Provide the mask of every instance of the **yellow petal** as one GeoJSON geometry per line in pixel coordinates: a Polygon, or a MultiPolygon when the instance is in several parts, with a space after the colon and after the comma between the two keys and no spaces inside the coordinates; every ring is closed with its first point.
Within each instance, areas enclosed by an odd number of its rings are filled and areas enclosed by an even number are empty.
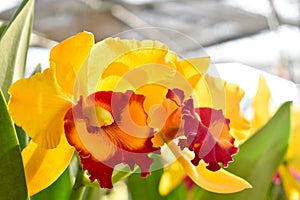
{"type": "Polygon", "coordinates": [[[266,124],[266,123],[270,118],[269,104],[270,98],[270,91],[266,82],[263,76],[260,76],[259,79],[258,89],[253,101],[252,105],[254,113],[252,123],[252,134],[254,133],[264,125],[266,124]]]}
{"type": "MultiPolygon", "coordinates": [[[[122,76],[129,71],[136,68],[149,64],[160,64],[174,68],[176,67],[172,63],[177,61],[167,60],[166,57],[169,53],[167,47],[163,44],[157,41],[151,41],[147,40],[143,41],[131,40],[121,40],[118,38],[108,38],[100,42],[95,45],[89,58],[88,66],[89,86],[88,90],[90,94],[95,91],[101,83],[101,80],[110,76],[122,76]]],[[[176,59],[171,56],[167,57],[169,58],[176,59]]],[[[141,80],[143,77],[137,77],[141,80]]]]}
{"type": "Polygon", "coordinates": [[[226,98],[225,117],[230,119],[230,127],[231,131],[229,132],[238,140],[242,140],[249,136],[250,130],[250,122],[245,118],[240,110],[240,103],[244,95],[244,91],[237,85],[232,83],[228,83],[224,81],[224,86],[225,90],[226,98]]]}
{"type": "Polygon", "coordinates": [[[120,86],[118,87],[115,86],[119,83],[121,83],[120,82],[122,78],[119,76],[109,76],[105,78],[100,82],[96,91],[110,91],[121,92],[125,90],[125,88],[128,89],[133,89],[133,87],[130,83],[123,81],[122,80],[122,84],[119,84],[120,86]],[[123,87],[120,87],[121,85],[123,87]]]}
{"type": "Polygon", "coordinates": [[[156,133],[152,139],[151,140],[151,141],[153,145],[153,147],[157,147],[155,148],[163,146],[165,142],[162,137],[161,134],[162,133],[156,133]]]}
{"type": "MultiPolygon", "coordinates": [[[[111,75],[101,80],[97,90],[102,91],[112,90],[116,92],[123,92],[127,90],[131,90],[135,91],[135,93],[144,95],[146,98],[143,104],[145,111],[149,114],[149,118],[148,122],[151,123],[159,117],[160,122],[163,119],[156,114],[161,114],[157,112],[151,112],[154,110],[158,110],[156,106],[162,104],[168,90],[168,88],[179,88],[184,85],[178,84],[177,78],[178,73],[173,69],[168,67],[163,66],[154,64],[151,64],[151,66],[147,65],[142,66],[127,73],[122,77],[111,75]]],[[[152,127],[158,128],[160,127],[153,126],[152,127]]],[[[184,81],[180,82],[184,83],[184,81]]]]}
{"type": "Polygon", "coordinates": [[[174,142],[170,142],[168,145],[170,149],[177,159],[189,177],[198,185],[204,189],[212,192],[221,193],[232,193],[241,191],[248,188],[252,187],[248,182],[241,178],[233,174],[221,169],[215,172],[213,172],[205,168],[207,165],[201,160],[198,166],[194,166],[190,161],[194,156],[188,152],[184,154],[182,152],[179,148],[174,142]]]}
{"type": "Polygon", "coordinates": [[[210,64],[210,57],[203,57],[199,58],[194,58],[180,61],[178,64],[177,68],[180,73],[188,80],[192,88],[196,87],[195,86],[198,82],[203,74],[206,73],[207,70],[210,64]]]}
{"type": "Polygon", "coordinates": [[[59,84],[70,97],[73,91],[74,83],[77,74],[81,66],[88,56],[92,47],[94,44],[94,38],[93,34],[86,32],[82,32],[67,39],[60,43],[51,50],[50,55],[50,66],[55,69],[56,77],[59,84]]]}
{"type": "Polygon", "coordinates": [[[250,124],[248,120],[244,117],[240,110],[240,103],[244,95],[244,91],[237,85],[232,83],[228,83],[219,78],[216,78],[206,74],[205,77],[200,80],[196,86],[194,91],[196,102],[195,100],[196,107],[211,107],[215,109],[222,109],[224,113],[225,117],[230,119],[230,127],[231,131],[230,132],[234,137],[237,141],[244,139],[249,135],[250,129],[250,124]]]}
{"type": "Polygon", "coordinates": [[[206,165],[202,160],[196,168],[199,178],[195,180],[195,177],[191,177],[194,182],[203,188],[209,191],[219,193],[232,193],[241,191],[245,189],[252,188],[252,187],[248,182],[241,178],[223,169],[217,170],[219,171],[213,172],[211,171],[206,169],[206,165]]]}
{"type": "MultiPolygon", "coordinates": [[[[141,94],[143,94],[146,98],[144,104],[144,108],[147,113],[151,113],[149,112],[153,105],[157,105],[155,104],[161,105],[163,101],[164,100],[168,90],[166,87],[156,84],[147,84],[141,87],[136,90],[136,93],[141,94]]],[[[151,116],[151,118],[154,118],[154,116],[151,116]]],[[[157,126],[156,128],[158,128],[157,126]]]]}
{"type": "Polygon", "coordinates": [[[119,62],[124,64],[130,68],[131,69],[135,68],[135,67],[144,65],[145,64],[155,63],[166,64],[166,60],[165,58],[169,52],[168,51],[167,46],[162,43],[158,41],[144,40],[145,41],[129,40],[121,40],[117,38],[115,39],[108,39],[104,41],[111,47],[113,51],[118,52],[119,52],[118,57],[115,62],[119,62]]]}
{"type": "Polygon", "coordinates": [[[37,193],[51,185],[63,172],[69,164],[73,154],[74,148],[69,145],[64,135],[62,135],[61,141],[57,148],[49,150],[40,147],[32,141],[26,146],[22,152],[22,156],[23,160],[26,179],[27,186],[30,197],[31,196],[37,193]]]}
{"type": "Polygon", "coordinates": [[[175,162],[168,166],[164,168],[164,171],[161,177],[159,185],[159,193],[162,195],[166,195],[168,194],[180,184],[181,184],[183,180],[186,175],[179,162],[175,161],[175,162]]]}
{"type": "Polygon", "coordinates": [[[226,89],[223,80],[219,78],[213,77],[207,74],[203,76],[196,86],[194,91],[196,100],[196,107],[210,107],[216,109],[221,109],[225,112],[226,104],[226,89]]]}
{"type": "Polygon", "coordinates": [[[63,133],[64,116],[67,111],[72,105],[67,96],[63,93],[58,85],[54,76],[54,69],[48,68],[42,74],[38,73],[31,77],[30,78],[22,79],[16,82],[10,87],[9,92],[11,96],[8,106],[9,112],[16,124],[22,127],[34,142],[45,148],[53,148],[57,146],[63,133]]]}
{"type": "Polygon", "coordinates": [[[290,200],[299,200],[300,198],[300,185],[296,178],[292,176],[291,172],[289,170],[288,166],[281,165],[279,168],[279,171],[281,179],[282,180],[284,189],[286,194],[289,199],[290,200]]]}

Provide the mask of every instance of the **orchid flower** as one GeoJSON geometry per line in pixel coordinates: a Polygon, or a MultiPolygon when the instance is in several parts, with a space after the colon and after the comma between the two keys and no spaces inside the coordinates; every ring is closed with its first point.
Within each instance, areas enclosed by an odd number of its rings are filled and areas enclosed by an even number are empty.
{"type": "MultiPolygon", "coordinates": [[[[147,155],[151,153],[160,154],[160,150],[164,144],[170,149],[186,173],[200,186],[211,191],[224,193],[235,192],[251,187],[248,182],[222,169],[222,164],[225,168],[232,160],[232,156],[237,153],[238,147],[234,144],[236,139],[245,135],[241,130],[249,128],[239,112],[230,112],[238,108],[223,104],[222,92],[213,93],[223,89],[223,84],[205,74],[210,62],[208,57],[180,60],[176,54],[168,50],[167,46],[160,42],[148,40],[141,41],[133,40],[122,40],[118,38],[109,38],[94,44],[94,36],[87,32],[82,32],[56,45],[50,52],[50,68],[29,78],[22,79],[14,83],[9,90],[11,97],[8,105],[9,111],[15,123],[23,128],[31,139],[22,153],[28,190],[31,196],[52,184],[62,173],[70,163],[74,150],[78,152],[83,167],[89,174],[91,181],[97,180],[100,186],[104,188],[112,188],[112,172],[118,164],[128,164],[132,171],[135,164],[141,168],[141,176],[145,177],[150,174],[149,168],[154,160],[147,155]],[[231,117],[236,119],[229,124],[231,117]],[[224,117],[223,111],[230,119],[224,117]],[[181,140],[177,145],[176,139],[181,140]],[[215,91],[209,87],[216,87],[215,91]]],[[[234,104],[240,99],[233,99],[234,104]]]]}

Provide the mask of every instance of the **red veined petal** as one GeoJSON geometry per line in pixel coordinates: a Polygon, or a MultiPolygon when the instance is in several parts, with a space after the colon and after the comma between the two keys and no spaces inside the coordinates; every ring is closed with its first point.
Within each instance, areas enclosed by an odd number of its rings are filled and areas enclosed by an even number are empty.
{"type": "Polygon", "coordinates": [[[233,160],[232,156],[238,152],[238,148],[234,146],[234,138],[230,134],[229,119],[225,118],[221,110],[217,110],[210,108],[200,108],[194,109],[193,100],[190,98],[184,102],[184,105],[182,110],[184,123],[184,132],[187,139],[184,144],[182,139],[180,143],[181,147],[188,147],[190,151],[194,151],[195,155],[194,159],[191,161],[196,167],[201,159],[208,163],[207,169],[212,171],[216,171],[221,168],[220,163],[222,163],[224,167],[227,167],[228,163],[233,160]]]}
{"type": "Polygon", "coordinates": [[[141,169],[141,176],[144,177],[150,173],[149,168],[154,159],[148,158],[148,153],[159,153],[159,148],[152,147],[153,130],[147,126],[147,115],[143,109],[144,96],[135,94],[130,91],[125,93],[115,92],[98,92],[93,94],[88,97],[86,102],[81,98],[77,105],[68,111],[65,117],[65,130],[66,136],[70,144],[75,147],[79,153],[83,167],[89,172],[91,181],[97,180],[101,187],[112,188],[111,176],[115,166],[121,163],[128,164],[132,170],[135,164],[139,165],[141,169]],[[85,114],[91,114],[83,111],[91,106],[103,108],[111,113],[114,120],[111,124],[102,126],[90,125],[91,116],[85,114]]]}
{"type": "Polygon", "coordinates": [[[169,89],[167,95],[166,93],[166,98],[171,100],[175,102],[178,105],[176,106],[181,106],[182,103],[184,99],[184,92],[182,90],[178,89],[174,88],[176,89],[170,90],[169,89]]]}
{"type": "Polygon", "coordinates": [[[161,146],[165,143],[167,143],[172,140],[182,135],[182,131],[181,120],[182,122],[181,105],[182,104],[184,97],[184,93],[182,90],[176,89],[171,90],[169,89],[166,95],[166,99],[163,100],[162,107],[165,111],[167,116],[164,124],[160,131],[156,133],[152,141],[155,147],[156,146],[161,146]]]}

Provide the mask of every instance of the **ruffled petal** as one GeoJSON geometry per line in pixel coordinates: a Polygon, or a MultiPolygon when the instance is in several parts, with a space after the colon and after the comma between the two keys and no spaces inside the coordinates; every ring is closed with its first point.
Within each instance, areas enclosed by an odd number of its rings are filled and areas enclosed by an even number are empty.
{"type": "Polygon", "coordinates": [[[164,143],[167,143],[172,140],[180,136],[182,136],[182,114],[181,105],[184,99],[184,93],[182,90],[178,89],[174,89],[172,90],[168,90],[167,94],[165,96],[166,99],[164,99],[162,106],[165,112],[164,114],[163,112],[164,119],[163,121],[161,116],[160,120],[165,124],[159,129],[159,132],[157,132],[152,140],[154,146],[156,147],[163,146],[164,143]]]}
{"type": "Polygon", "coordinates": [[[152,106],[158,104],[162,104],[163,99],[164,99],[169,87],[173,87],[171,86],[174,85],[174,81],[176,74],[176,70],[172,68],[160,65],[153,63],[155,64],[140,66],[136,69],[127,72],[124,76],[120,77],[116,75],[111,75],[103,79],[99,84],[97,91],[103,91],[112,90],[116,92],[123,92],[127,90],[131,90],[135,91],[135,93],[144,95],[146,98],[144,104],[145,110],[148,114],[152,106]]]}
{"type": "Polygon", "coordinates": [[[76,35],[65,40],[57,45],[51,50],[50,55],[50,64],[51,68],[55,68],[55,74],[58,83],[69,96],[72,96],[76,76],[81,66],[89,55],[90,51],[94,44],[94,38],[93,34],[86,32],[81,32],[76,35]]]}
{"type": "Polygon", "coordinates": [[[189,160],[194,156],[189,153],[191,152],[187,152],[184,154],[174,142],[170,142],[168,145],[172,152],[175,156],[181,165],[183,169],[192,180],[198,185],[204,189],[212,192],[221,193],[232,193],[241,191],[248,188],[253,188],[248,182],[241,178],[233,174],[221,169],[215,172],[213,172],[207,169],[207,165],[201,160],[198,166],[194,166],[189,160]]]}
{"type": "Polygon", "coordinates": [[[62,135],[60,143],[55,149],[48,150],[41,147],[36,144],[31,140],[28,145],[23,149],[22,154],[23,161],[26,178],[26,181],[29,194],[31,196],[37,193],[51,185],[63,172],[69,164],[73,154],[74,148],[69,145],[64,135],[62,135]]]}
{"type": "Polygon", "coordinates": [[[225,118],[221,110],[217,110],[210,108],[194,108],[194,103],[192,97],[184,101],[184,96],[183,91],[177,89],[169,90],[166,96],[169,100],[174,102],[177,106],[176,110],[168,116],[165,127],[163,130],[162,137],[167,143],[176,137],[179,133],[183,132],[187,139],[180,139],[180,145],[182,148],[187,147],[196,154],[192,162],[196,167],[201,159],[208,163],[207,168],[213,171],[218,171],[221,167],[219,163],[223,163],[223,167],[227,167],[229,161],[233,161],[232,156],[238,152],[238,148],[234,146],[235,139],[230,134],[229,119],[225,118]],[[180,129],[182,123],[184,129],[180,129]],[[183,121],[181,124],[181,118],[183,121]]]}
{"type": "MultiPolygon", "coordinates": [[[[75,124],[73,112],[78,112],[82,115],[82,108],[80,103],[68,111],[65,117],[65,122],[64,126],[66,137],[70,145],[74,146],[79,154],[83,168],[89,172],[91,181],[97,180],[100,186],[104,188],[112,188],[111,178],[113,171],[113,167],[106,165],[94,158],[90,152],[86,148],[83,144],[79,136],[77,131],[86,131],[86,125],[84,121],[81,122],[76,125],[75,124]]],[[[115,153],[115,151],[109,152],[110,149],[107,150],[106,146],[102,147],[107,143],[103,143],[101,146],[105,155],[105,152],[111,153],[115,153]]]]}
{"type": "Polygon", "coordinates": [[[60,88],[58,85],[54,75],[54,69],[49,68],[45,70],[42,74],[38,73],[31,77],[17,81],[10,87],[9,92],[11,96],[8,105],[9,112],[16,124],[22,127],[35,143],[45,148],[55,148],[59,143],[63,130],[64,116],[68,109],[72,107],[72,104],[70,100],[60,88]]]}
{"type": "Polygon", "coordinates": [[[237,140],[238,141],[242,140],[249,136],[251,130],[251,126],[249,121],[245,118],[240,109],[240,103],[244,95],[244,92],[238,85],[224,81],[224,85],[226,96],[226,105],[224,115],[227,116],[225,117],[230,119],[230,123],[231,133],[237,140]]]}
{"type": "Polygon", "coordinates": [[[130,91],[123,93],[112,92],[110,91],[106,92],[102,91],[89,96],[85,102],[81,99],[76,106],[69,110],[65,117],[65,130],[66,136],[70,144],[79,152],[84,169],[87,169],[90,174],[91,181],[97,179],[101,187],[112,188],[111,177],[113,169],[116,165],[121,163],[128,164],[133,170],[134,164],[140,165],[141,171],[141,175],[145,176],[150,173],[149,168],[154,159],[148,158],[148,153],[159,153],[158,148],[152,147],[151,139],[153,136],[153,130],[147,126],[147,115],[143,108],[144,96],[135,94],[130,91]],[[85,109],[92,107],[100,107],[108,111],[113,117],[114,121],[110,125],[99,126],[90,123],[95,115],[86,115],[85,109]]]}
{"type": "MultiPolygon", "coordinates": [[[[128,136],[132,136],[138,138],[145,139],[153,135],[153,129],[148,127],[147,120],[148,116],[144,109],[145,96],[136,94],[131,91],[127,91],[126,93],[107,91],[109,92],[101,91],[91,95],[87,98],[87,102],[88,106],[99,106],[105,109],[110,112],[114,119],[115,125],[124,133],[124,141],[128,140],[126,138],[128,136]]],[[[122,134],[117,137],[123,137],[122,134]]],[[[107,127],[101,127],[104,129],[107,127]]]]}
{"type": "Polygon", "coordinates": [[[229,118],[231,122],[231,132],[237,141],[245,139],[249,135],[250,131],[250,124],[248,120],[244,117],[240,110],[240,102],[244,95],[244,91],[240,88],[236,84],[228,83],[219,78],[216,78],[206,74],[204,79],[200,80],[195,88],[194,92],[195,96],[195,107],[210,107],[216,109],[222,109],[226,118],[229,118]]]}
{"type": "MultiPolygon", "coordinates": [[[[90,56],[87,64],[89,80],[89,93],[100,90],[101,80],[110,76],[124,76],[127,72],[132,70],[147,65],[149,69],[151,64],[158,65],[175,69],[176,68],[174,63],[176,62],[177,56],[169,56],[170,53],[165,45],[157,41],[153,41],[147,40],[143,41],[131,40],[122,40],[118,38],[108,38],[100,42],[95,45],[90,56]]],[[[142,80],[142,77],[138,77],[138,79],[142,80]]]]}
{"type": "Polygon", "coordinates": [[[223,167],[227,167],[228,163],[233,160],[232,156],[238,152],[238,148],[233,145],[235,139],[230,135],[229,130],[229,120],[224,117],[221,110],[216,110],[209,108],[200,108],[194,109],[192,99],[188,99],[183,103],[185,104],[182,109],[184,124],[184,133],[187,138],[186,143],[182,138],[180,146],[189,148],[189,150],[194,151],[195,155],[194,159],[191,162],[196,166],[198,165],[200,160],[204,160],[208,164],[207,169],[213,171],[218,171],[221,167],[219,163],[223,163],[223,167]]]}

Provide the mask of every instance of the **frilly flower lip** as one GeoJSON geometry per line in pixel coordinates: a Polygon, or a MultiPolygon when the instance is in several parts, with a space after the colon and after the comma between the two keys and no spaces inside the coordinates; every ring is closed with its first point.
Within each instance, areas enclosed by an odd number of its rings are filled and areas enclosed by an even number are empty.
{"type": "Polygon", "coordinates": [[[223,163],[223,167],[227,167],[229,162],[233,161],[232,156],[238,152],[238,148],[234,146],[235,139],[231,136],[229,131],[230,129],[229,124],[230,120],[224,117],[222,110],[218,110],[211,108],[204,107],[194,108],[193,100],[191,97],[185,100],[184,99],[184,93],[178,89],[168,90],[166,97],[177,104],[182,116],[182,123],[185,139],[179,139],[179,144],[182,149],[186,147],[191,151],[193,151],[195,155],[194,159],[190,161],[196,166],[198,165],[201,159],[202,160],[209,165],[206,168],[212,171],[218,171],[222,166],[218,163],[223,163]]]}
{"type": "Polygon", "coordinates": [[[106,188],[113,188],[111,178],[114,167],[120,163],[129,165],[132,171],[136,163],[141,169],[141,176],[145,177],[151,173],[149,169],[154,159],[148,157],[148,153],[159,153],[159,148],[153,148],[151,140],[154,133],[153,129],[148,127],[147,122],[147,115],[143,109],[144,96],[136,94],[131,91],[126,91],[125,93],[108,91],[102,91],[92,94],[86,98],[86,102],[81,98],[75,106],[69,110],[65,117],[65,133],[68,141],[79,153],[83,167],[89,172],[91,181],[97,180],[101,187],[106,188]],[[108,115],[108,119],[103,123],[103,117],[108,115]],[[101,121],[94,122],[97,117],[101,117],[101,121]],[[140,115],[129,113],[133,110],[140,115]],[[104,109],[99,116],[99,109],[104,109]],[[92,108],[94,112],[88,112],[92,108]],[[90,114],[96,112],[96,115],[90,114]],[[104,115],[103,112],[109,112],[104,115]],[[140,123],[137,126],[136,122],[140,123]]]}

